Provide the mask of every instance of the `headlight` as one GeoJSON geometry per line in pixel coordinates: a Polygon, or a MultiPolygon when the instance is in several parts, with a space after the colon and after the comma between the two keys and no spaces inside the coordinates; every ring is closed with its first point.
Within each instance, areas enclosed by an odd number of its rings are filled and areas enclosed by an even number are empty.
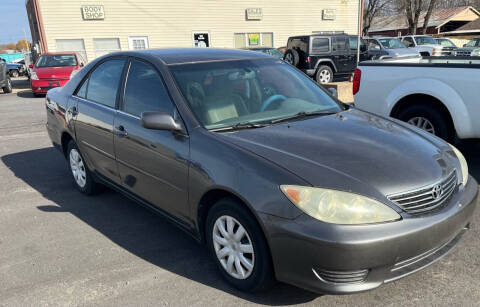
{"type": "Polygon", "coordinates": [[[324,222],[336,224],[347,224],[351,225],[360,224],[367,224],[392,221],[398,220],[401,218],[399,214],[389,207],[375,200],[366,197],[351,193],[327,189],[301,186],[287,185],[280,186],[282,191],[289,199],[294,204],[300,209],[312,217],[324,222]]]}
{"type": "Polygon", "coordinates": [[[460,169],[461,174],[459,174],[462,179],[462,185],[466,186],[468,179],[469,175],[468,170],[468,165],[465,158],[461,152],[455,147],[453,145],[449,144],[456,156],[459,161],[461,169],[461,171],[460,169]]]}
{"type": "Polygon", "coordinates": [[[480,49],[476,49],[472,51],[471,56],[480,56],[480,49]]]}
{"type": "Polygon", "coordinates": [[[31,79],[34,80],[39,80],[38,76],[37,76],[36,72],[32,71],[31,74],[31,79]]]}

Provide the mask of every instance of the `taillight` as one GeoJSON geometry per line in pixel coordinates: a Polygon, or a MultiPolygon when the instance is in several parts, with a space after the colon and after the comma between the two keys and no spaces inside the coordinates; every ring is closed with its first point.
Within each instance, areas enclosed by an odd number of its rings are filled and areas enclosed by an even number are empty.
{"type": "Polygon", "coordinates": [[[307,57],[305,60],[306,63],[310,63],[311,61],[311,57],[307,57]]]}
{"type": "Polygon", "coordinates": [[[360,90],[361,78],[362,73],[360,69],[356,68],[358,69],[355,69],[353,79],[353,95],[357,94],[359,91],[360,90]]]}

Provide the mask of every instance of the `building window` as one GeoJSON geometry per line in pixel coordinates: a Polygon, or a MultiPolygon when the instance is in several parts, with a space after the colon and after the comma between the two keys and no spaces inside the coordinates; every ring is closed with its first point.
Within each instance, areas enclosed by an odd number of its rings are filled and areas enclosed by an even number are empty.
{"type": "Polygon", "coordinates": [[[83,62],[87,62],[87,55],[85,49],[84,40],[82,39],[57,39],[56,42],[56,51],[59,52],[65,51],[72,52],[76,52],[82,57],[83,61],[83,62]]]}
{"type": "Polygon", "coordinates": [[[119,38],[95,38],[93,40],[95,52],[95,56],[97,57],[113,52],[119,51],[121,50],[119,38]]]}
{"type": "Polygon", "coordinates": [[[129,44],[129,49],[132,50],[148,49],[149,47],[149,45],[148,36],[131,36],[128,38],[129,44]]]}
{"type": "Polygon", "coordinates": [[[267,47],[273,47],[273,33],[268,32],[264,33],[252,33],[234,33],[234,47],[240,49],[244,48],[267,47]]]}

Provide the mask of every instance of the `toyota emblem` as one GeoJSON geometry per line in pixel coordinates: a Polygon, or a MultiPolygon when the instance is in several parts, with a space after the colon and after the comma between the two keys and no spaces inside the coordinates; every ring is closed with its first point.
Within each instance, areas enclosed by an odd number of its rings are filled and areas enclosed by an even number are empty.
{"type": "Polygon", "coordinates": [[[437,185],[435,186],[434,186],[431,193],[434,200],[436,200],[441,197],[443,193],[443,189],[441,185],[437,185]]]}

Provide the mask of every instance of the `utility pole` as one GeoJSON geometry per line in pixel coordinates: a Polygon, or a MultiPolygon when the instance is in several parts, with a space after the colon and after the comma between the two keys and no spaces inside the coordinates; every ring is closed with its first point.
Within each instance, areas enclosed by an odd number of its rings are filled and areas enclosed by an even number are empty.
{"type": "Polygon", "coordinates": [[[357,51],[357,66],[360,61],[361,45],[361,40],[363,29],[363,20],[364,4],[364,0],[359,0],[358,13],[358,32],[357,51]]]}

